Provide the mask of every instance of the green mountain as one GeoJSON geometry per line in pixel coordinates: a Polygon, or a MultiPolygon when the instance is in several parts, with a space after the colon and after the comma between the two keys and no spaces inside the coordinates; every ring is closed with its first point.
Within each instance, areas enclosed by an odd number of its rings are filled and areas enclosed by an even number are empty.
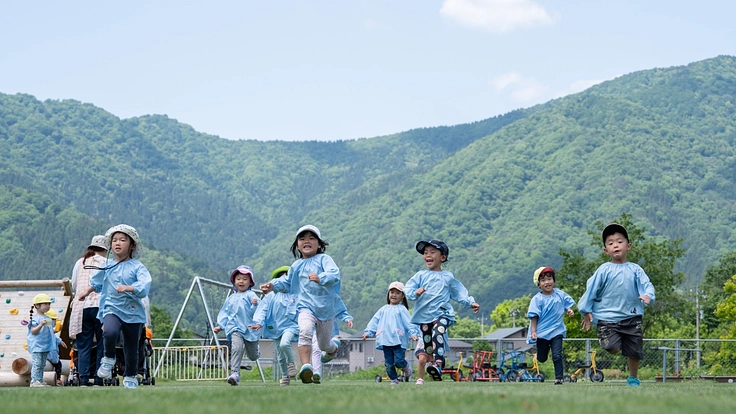
{"type": "Polygon", "coordinates": [[[451,248],[447,266],[466,285],[488,314],[498,302],[533,291],[531,272],[541,264],[560,266],[559,249],[590,249],[587,232],[596,220],[608,221],[626,212],[656,237],[683,238],[688,254],[678,268],[697,281],[720,256],[736,248],[736,159],[733,152],[736,145],[736,57],[722,56],[684,66],[633,73],[551,102],[471,124],[413,130],[384,137],[338,142],[278,142],[232,141],[201,133],[164,115],[120,119],[92,105],[70,100],[41,102],[28,95],[0,95],[0,279],[39,279],[68,277],[73,264],[92,235],[120,222],[136,226],[147,250],[142,260],[154,275],[152,300],[175,314],[195,274],[221,280],[239,263],[252,264],[261,283],[274,267],[294,261],[289,252],[296,228],[307,222],[319,226],[343,275],[343,296],[360,329],[385,299],[387,285],[393,280],[406,281],[425,265],[412,246],[425,237],[442,238],[451,248]]]}

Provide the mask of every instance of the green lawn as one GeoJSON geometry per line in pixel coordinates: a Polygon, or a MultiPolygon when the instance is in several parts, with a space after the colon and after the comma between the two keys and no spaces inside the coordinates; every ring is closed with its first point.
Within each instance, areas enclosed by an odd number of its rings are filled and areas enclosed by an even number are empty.
{"type": "Polygon", "coordinates": [[[127,390],[121,387],[57,388],[0,388],[2,413],[61,412],[152,413],[164,414],[177,412],[196,413],[363,413],[504,413],[545,412],[571,414],[580,413],[698,413],[703,414],[736,412],[736,384],[724,384],[702,381],[691,381],[679,383],[644,383],[638,388],[631,388],[622,383],[605,382],[601,383],[581,382],[554,386],[551,382],[533,383],[428,382],[423,386],[405,382],[393,387],[386,382],[333,380],[318,385],[295,383],[288,387],[281,387],[275,382],[264,383],[253,381],[244,382],[237,388],[222,382],[159,382],[154,386],[141,386],[136,390],[127,390]]]}

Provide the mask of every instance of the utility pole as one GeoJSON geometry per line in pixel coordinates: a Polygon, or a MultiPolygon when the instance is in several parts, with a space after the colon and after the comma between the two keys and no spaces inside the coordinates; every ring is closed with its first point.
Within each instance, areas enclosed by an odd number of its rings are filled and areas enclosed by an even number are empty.
{"type": "Polygon", "coordinates": [[[695,291],[696,305],[696,347],[697,361],[696,365],[699,372],[700,368],[700,361],[701,357],[700,344],[700,322],[702,317],[699,300],[700,292],[696,287],[695,291]]]}
{"type": "Polygon", "coordinates": [[[519,310],[517,309],[512,309],[511,312],[513,319],[513,328],[516,328],[516,322],[515,324],[516,317],[519,312],[519,310]]]}
{"type": "Polygon", "coordinates": [[[481,332],[480,334],[481,338],[483,337],[484,333],[484,319],[485,319],[484,315],[482,315],[476,319],[480,319],[481,325],[481,332]]]}

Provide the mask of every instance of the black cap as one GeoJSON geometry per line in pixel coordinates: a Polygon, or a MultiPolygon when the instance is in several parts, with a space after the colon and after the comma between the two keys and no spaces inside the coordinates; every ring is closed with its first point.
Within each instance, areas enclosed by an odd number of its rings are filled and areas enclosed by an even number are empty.
{"type": "Polygon", "coordinates": [[[430,245],[436,248],[440,251],[441,255],[444,255],[446,259],[444,260],[446,261],[449,255],[449,249],[447,245],[443,241],[432,239],[424,241],[419,241],[416,245],[416,249],[420,254],[424,254],[424,251],[427,245],[430,245]]]}
{"type": "Polygon", "coordinates": [[[605,227],[602,233],[602,240],[605,245],[606,238],[611,235],[617,233],[621,233],[626,239],[628,243],[629,237],[627,232],[625,228],[621,225],[616,223],[612,223],[605,227]]]}

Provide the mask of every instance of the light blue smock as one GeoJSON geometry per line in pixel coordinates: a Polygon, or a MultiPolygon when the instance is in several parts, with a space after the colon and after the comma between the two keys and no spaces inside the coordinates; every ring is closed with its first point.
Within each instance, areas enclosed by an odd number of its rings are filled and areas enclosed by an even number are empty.
{"type": "Polygon", "coordinates": [[[281,337],[285,331],[290,330],[294,333],[293,341],[298,340],[298,324],[296,310],[296,297],[290,294],[281,292],[268,292],[262,299],[258,305],[253,317],[253,324],[262,326],[263,331],[262,336],[269,339],[276,339],[281,337]]]}
{"type": "MultiPolygon", "coordinates": [[[[572,307],[575,303],[571,296],[559,289],[555,288],[550,295],[546,295],[542,292],[537,293],[531,300],[529,306],[527,316],[530,319],[538,317],[536,330],[537,338],[548,340],[560,335],[566,336],[566,328],[564,322],[564,316],[567,309],[572,307]]],[[[530,344],[537,342],[531,339],[531,324],[527,336],[527,342],[530,344]]]]}
{"type": "Polygon", "coordinates": [[[593,276],[588,279],[585,292],[578,302],[578,310],[583,315],[591,312],[593,319],[592,324],[597,324],[598,320],[616,322],[638,316],[644,316],[644,305],[638,296],[645,295],[652,299],[650,304],[655,302],[655,289],[645,272],[638,264],[630,262],[619,264],[608,262],[600,266],[596,271],[593,276]]]}
{"type": "Polygon", "coordinates": [[[96,292],[101,293],[98,319],[104,322],[104,317],[108,314],[113,314],[119,317],[122,322],[129,323],[146,323],[146,310],[141,300],[148,295],[152,281],[150,273],[142,263],[134,258],[121,262],[116,262],[111,259],[104,264],[111,269],[97,271],[90,279],[90,285],[96,292]],[[134,291],[118,293],[116,288],[121,285],[133,286],[134,291]]]}
{"type": "Polygon", "coordinates": [[[434,322],[441,316],[447,317],[450,322],[448,326],[455,323],[454,310],[450,303],[450,299],[457,301],[464,307],[468,307],[475,302],[474,298],[468,295],[468,291],[462,283],[456,279],[450,271],[438,271],[424,270],[416,273],[404,286],[404,292],[407,299],[416,302],[411,319],[412,323],[417,324],[434,322]],[[426,290],[418,297],[415,291],[421,287],[426,290]]]}
{"type": "Polygon", "coordinates": [[[399,345],[404,349],[408,349],[408,339],[413,336],[419,336],[419,330],[416,325],[411,322],[411,317],[407,308],[402,304],[393,305],[387,304],[378,310],[371,319],[364,331],[368,336],[376,338],[376,349],[383,349],[384,346],[394,346],[399,345]]]}
{"type": "Polygon", "coordinates": [[[296,260],[290,267],[287,275],[271,281],[274,292],[287,292],[297,297],[297,312],[310,311],[318,320],[325,321],[335,318],[340,311],[339,306],[340,300],[340,271],[331,257],[325,254],[318,254],[309,258],[296,260]],[[310,281],[309,276],[310,272],[318,275],[319,283],[310,281]]]}
{"type": "Polygon", "coordinates": [[[259,304],[253,304],[252,299],[258,299],[257,295],[250,289],[243,292],[231,294],[226,300],[221,309],[217,317],[217,324],[226,334],[230,341],[233,332],[237,332],[247,341],[254,342],[259,340],[261,330],[254,330],[247,327],[254,324],[253,317],[259,304]]]}
{"type": "Polygon", "coordinates": [[[27,339],[27,344],[29,353],[44,352],[52,352],[56,344],[56,337],[54,334],[51,324],[52,320],[46,316],[37,316],[32,317],[31,323],[28,324],[27,339]],[[47,322],[36,335],[32,334],[30,329],[37,327],[44,318],[47,322]]]}

